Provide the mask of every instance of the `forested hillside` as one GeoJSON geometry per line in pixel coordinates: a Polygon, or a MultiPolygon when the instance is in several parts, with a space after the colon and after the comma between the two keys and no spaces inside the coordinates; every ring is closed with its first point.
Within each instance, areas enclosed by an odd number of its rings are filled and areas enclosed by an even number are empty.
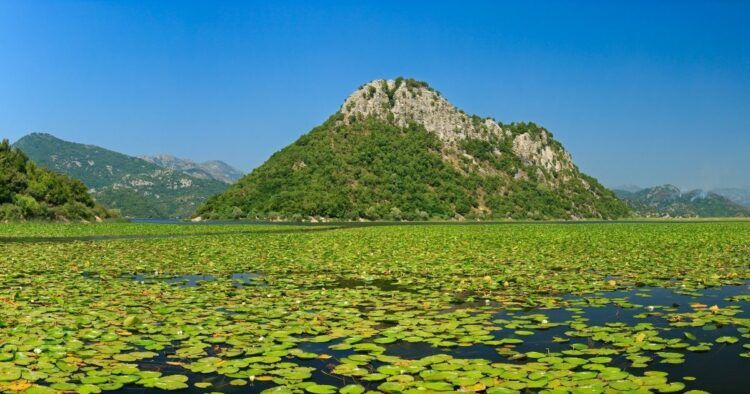
{"type": "Polygon", "coordinates": [[[105,209],[94,202],[83,183],[61,174],[39,167],[22,152],[17,149],[12,148],[8,140],[3,140],[0,144],[0,220],[84,220],[92,221],[117,215],[105,209]]]}
{"type": "Polygon", "coordinates": [[[142,159],[92,145],[88,145],[66,141],[44,133],[32,133],[19,140],[13,145],[20,149],[38,164],[80,180],[87,186],[95,200],[109,208],[119,209],[124,216],[146,218],[170,218],[190,216],[207,197],[225,190],[228,186],[225,182],[213,179],[199,178],[175,169],[162,167],[142,159]]]}

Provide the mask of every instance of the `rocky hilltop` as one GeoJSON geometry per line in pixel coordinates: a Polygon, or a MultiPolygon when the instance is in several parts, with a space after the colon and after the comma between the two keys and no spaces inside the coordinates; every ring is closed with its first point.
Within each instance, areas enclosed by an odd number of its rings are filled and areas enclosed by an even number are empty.
{"type": "MultiPolygon", "coordinates": [[[[497,145],[504,144],[512,147],[511,152],[504,152],[496,147],[490,152],[497,157],[513,155],[527,164],[547,171],[538,174],[549,184],[554,183],[555,175],[560,174],[564,176],[575,169],[571,156],[545,129],[533,127],[525,128],[504,127],[491,118],[481,118],[475,115],[470,116],[450,103],[437,91],[429,87],[426,83],[413,80],[375,80],[361,87],[346,100],[340,111],[346,124],[359,122],[371,117],[403,127],[413,123],[421,125],[429,132],[438,137],[442,144],[441,152],[444,158],[453,163],[460,162],[462,157],[472,156],[473,164],[480,165],[479,161],[467,151],[466,146],[472,143],[497,145]]],[[[488,173],[504,172],[505,168],[480,167],[476,170],[488,173]]]]}
{"type": "Polygon", "coordinates": [[[376,80],[362,86],[346,99],[340,109],[325,122],[272,156],[268,161],[221,194],[208,200],[198,213],[207,218],[243,217],[263,218],[274,217],[324,217],[346,219],[399,220],[469,218],[569,218],[616,218],[628,213],[627,207],[594,179],[581,173],[573,162],[571,156],[547,130],[532,123],[503,124],[492,119],[467,114],[453,105],[424,82],[400,78],[393,80],[376,80]]]}
{"type": "Polygon", "coordinates": [[[160,166],[138,158],[95,146],[65,141],[45,133],[32,133],[18,140],[14,145],[39,165],[70,176],[83,182],[96,201],[109,208],[119,209],[123,216],[143,218],[172,218],[189,216],[207,197],[222,191],[227,187],[226,183],[212,179],[202,179],[181,171],[160,166]]]}

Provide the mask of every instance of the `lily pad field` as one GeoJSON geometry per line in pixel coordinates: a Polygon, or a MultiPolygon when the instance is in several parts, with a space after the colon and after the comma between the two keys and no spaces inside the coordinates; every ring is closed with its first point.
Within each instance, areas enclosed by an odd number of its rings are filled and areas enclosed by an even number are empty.
{"type": "Polygon", "coordinates": [[[0,392],[51,393],[147,393],[171,390],[181,393],[378,393],[484,392],[489,393],[748,392],[750,380],[750,221],[719,222],[460,224],[353,226],[331,224],[311,226],[241,224],[186,225],[133,223],[77,224],[5,224],[0,226],[0,392]]]}

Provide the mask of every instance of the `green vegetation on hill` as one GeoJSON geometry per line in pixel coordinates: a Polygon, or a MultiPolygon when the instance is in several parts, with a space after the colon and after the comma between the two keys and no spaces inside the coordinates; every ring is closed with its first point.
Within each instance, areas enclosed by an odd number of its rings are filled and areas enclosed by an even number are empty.
{"type": "Polygon", "coordinates": [[[44,220],[94,220],[98,217],[105,218],[114,215],[101,206],[94,203],[85,186],[82,182],[37,166],[34,162],[30,161],[24,153],[11,147],[7,139],[0,142],[0,221],[37,219],[44,220]]]}
{"type": "Polygon", "coordinates": [[[166,218],[171,217],[186,217],[192,214],[201,202],[210,196],[226,189],[226,183],[213,179],[202,179],[174,169],[165,168],[141,159],[91,145],[87,145],[65,141],[48,134],[32,133],[19,140],[13,145],[38,164],[80,180],[87,186],[96,201],[110,208],[118,208],[126,217],[166,218]]]}
{"type": "MultiPolygon", "coordinates": [[[[372,118],[346,125],[340,122],[341,116],[336,114],[324,123],[274,155],[264,164],[229,188],[226,192],[211,198],[197,212],[205,218],[280,217],[298,219],[310,216],[350,219],[422,220],[433,218],[449,219],[459,215],[468,218],[525,218],[540,219],[576,216],[613,218],[625,215],[628,209],[611,193],[592,178],[581,175],[554,190],[538,182],[536,171],[511,154],[498,156],[492,153],[496,149],[507,153],[511,148],[507,142],[464,140],[461,146],[475,158],[490,163],[505,174],[527,169],[528,178],[521,179],[500,175],[483,175],[477,172],[467,172],[442,159],[440,139],[415,122],[403,128],[372,118]]],[[[527,128],[536,126],[522,124],[509,127],[527,128]]]]}

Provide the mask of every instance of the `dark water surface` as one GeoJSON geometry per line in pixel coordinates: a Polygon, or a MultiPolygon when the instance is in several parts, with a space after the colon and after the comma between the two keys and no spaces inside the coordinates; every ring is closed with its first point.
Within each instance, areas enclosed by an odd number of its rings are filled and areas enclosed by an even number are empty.
{"type": "MultiPolygon", "coordinates": [[[[740,286],[728,286],[705,289],[700,296],[676,293],[672,290],[659,288],[643,288],[599,294],[604,297],[626,299],[635,306],[624,308],[612,304],[596,307],[582,307],[580,311],[565,309],[537,309],[522,311],[494,310],[494,318],[511,320],[526,315],[544,314],[549,322],[563,324],[546,330],[535,330],[533,335],[523,337],[524,342],[515,346],[514,350],[524,353],[533,351],[542,353],[566,351],[574,343],[582,343],[592,347],[607,347],[603,344],[586,338],[566,337],[566,332],[571,330],[569,324],[575,317],[588,319],[586,324],[590,327],[622,322],[630,326],[641,323],[652,323],[663,338],[682,337],[687,331],[697,338],[690,343],[707,342],[715,343],[709,352],[701,353],[692,352],[682,349],[666,350],[685,354],[685,362],[681,364],[662,364],[655,360],[646,369],[630,367],[631,362],[622,356],[614,356],[611,365],[640,376],[647,370],[668,372],[670,382],[683,381],[688,389],[698,389],[716,393],[750,393],[750,359],[739,357],[746,339],[730,345],[716,343],[716,338],[727,335],[740,337],[736,327],[726,326],[708,330],[701,327],[673,328],[658,312],[666,308],[682,312],[691,312],[690,303],[698,302],[723,308],[733,305],[743,307],[737,317],[750,318],[747,302],[730,302],[727,297],[750,294],[747,282],[740,286]],[[645,318],[635,316],[651,311],[650,306],[657,312],[645,318]],[[552,340],[557,337],[569,338],[569,342],[557,343],[552,340]]],[[[188,393],[220,392],[227,393],[253,393],[276,386],[271,382],[250,382],[244,386],[232,386],[229,382],[233,379],[217,374],[195,374],[179,366],[167,364],[168,356],[175,349],[165,349],[158,357],[140,362],[141,369],[160,371],[166,374],[181,374],[189,376],[191,387],[177,392],[188,393]],[[195,388],[192,383],[209,381],[213,385],[207,389],[195,388]]],[[[437,348],[423,342],[413,343],[400,341],[385,345],[385,354],[399,356],[405,359],[415,359],[438,354],[448,354],[456,358],[485,359],[494,362],[525,363],[525,359],[509,359],[498,353],[495,347],[479,344],[465,347],[437,348]]],[[[351,350],[333,350],[328,347],[340,343],[341,339],[326,343],[300,342],[297,347],[305,351],[331,355],[330,359],[294,360],[298,365],[316,368],[310,380],[317,383],[338,386],[355,383],[354,379],[331,375],[331,371],[340,359],[356,353],[351,350]]],[[[170,283],[197,286],[204,280],[214,280],[211,276],[196,275],[172,278],[170,283]]],[[[154,390],[136,386],[127,386],[115,393],[146,393],[154,390]]],[[[513,333],[506,329],[492,333],[499,338],[514,337],[513,333]]],[[[360,381],[355,382],[374,390],[381,382],[360,381]]],[[[384,364],[374,361],[364,367],[373,370],[384,364]]],[[[354,287],[373,284],[352,282],[341,284],[354,287]]],[[[256,274],[237,274],[252,281],[256,274]]],[[[389,283],[377,283],[384,287],[399,291],[389,283]]],[[[493,307],[480,308],[487,311],[493,307]]]]}

